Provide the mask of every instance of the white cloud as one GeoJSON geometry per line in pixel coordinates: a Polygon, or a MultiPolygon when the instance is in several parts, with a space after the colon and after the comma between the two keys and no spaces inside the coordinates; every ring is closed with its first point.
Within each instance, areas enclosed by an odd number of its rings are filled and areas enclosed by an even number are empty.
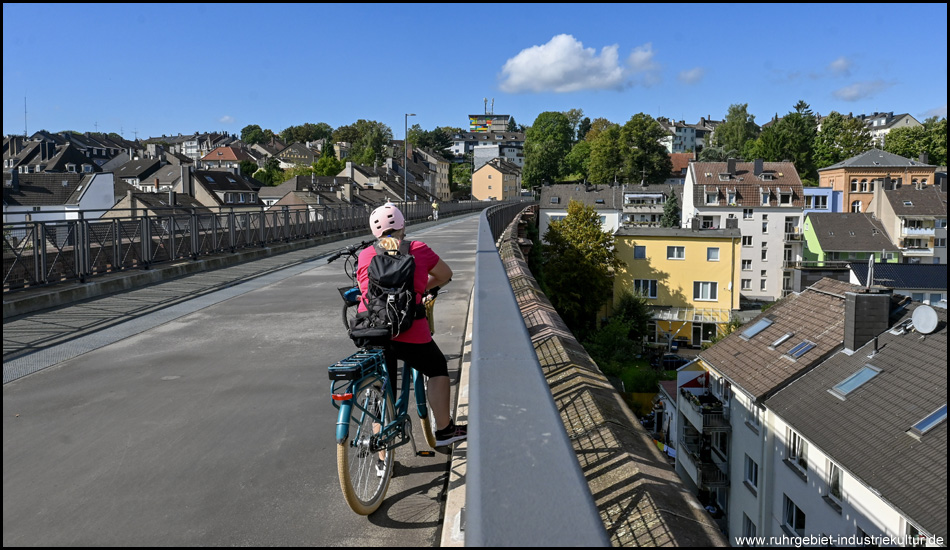
{"type": "Polygon", "coordinates": [[[220,123],[227,124],[231,124],[235,122],[235,118],[229,115],[224,115],[218,119],[219,124],[220,123]]]}
{"type": "Polygon", "coordinates": [[[634,49],[632,53],[628,56],[627,64],[639,83],[649,87],[660,82],[659,73],[660,66],[654,61],[655,53],[652,49],[652,43],[647,43],[634,49]]]}
{"type": "Polygon", "coordinates": [[[697,67],[692,69],[681,71],[678,76],[679,80],[684,83],[689,84],[694,84],[700,81],[704,76],[705,70],[701,67],[697,67]]]}
{"type": "Polygon", "coordinates": [[[569,92],[594,89],[619,89],[623,87],[625,75],[623,70],[619,64],[618,45],[602,47],[599,56],[594,48],[584,48],[582,43],[570,35],[562,34],[554,37],[546,44],[525,49],[513,57],[507,60],[502,69],[502,80],[499,88],[506,92],[569,92]]]}
{"type": "Polygon", "coordinates": [[[947,118],[947,104],[944,104],[943,106],[930,109],[923,113],[923,119],[929,118],[935,116],[939,118],[947,118]]]}
{"type": "Polygon", "coordinates": [[[855,101],[872,97],[879,92],[891,86],[891,84],[881,80],[858,82],[851,85],[834,91],[833,94],[836,97],[845,101],[855,101]]]}
{"type": "Polygon", "coordinates": [[[850,76],[850,72],[852,65],[851,61],[843,56],[842,56],[829,64],[828,70],[835,75],[850,76]]]}

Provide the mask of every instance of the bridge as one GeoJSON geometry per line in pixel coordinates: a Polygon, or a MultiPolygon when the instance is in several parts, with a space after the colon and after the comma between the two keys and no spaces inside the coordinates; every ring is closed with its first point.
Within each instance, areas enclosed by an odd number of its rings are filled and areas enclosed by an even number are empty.
{"type": "Polygon", "coordinates": [[[382,509],[367,518],[356,516],[343,503],[336,476],[333,431],[335,412],[329,402],[326,366],[354,351],[341,326],[338,288],[349,281],[338,264],[326,264],[328,254],[367,237],[356,227],[318,236],[279,239],[262,248],[189,258],[18,289],[4,294],[4,536],[4,545],[320,545],[324,546],[723,545],[724,540],[711,520],[683,488],[642,429],[582,351],[532,283],[518,251],[518,217],[527,205],[516,203],[478,212],[458,211],[437,221],[419,219],[409,227],[409,238],[427,241],[456,273],[438,302],[435,338],[449,359],[457,417],[470,425],[470,441],[440,459],[413,457],[406,446],[397,450],[395,475],[382,509]]]}

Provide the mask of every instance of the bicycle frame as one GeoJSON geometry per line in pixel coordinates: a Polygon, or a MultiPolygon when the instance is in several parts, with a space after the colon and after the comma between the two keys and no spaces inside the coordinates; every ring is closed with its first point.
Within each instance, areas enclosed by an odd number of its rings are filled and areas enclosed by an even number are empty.
{"type": "MultiPolygon", "coordinates": [[[[395,397],[387,372],[383,350],[363,350],[344,360],[330,367],[331,373],[331,403],[339,410],[336,431],[336,440],[339,445],[349,437],[349,421],[352,415],[369,415],[372,420],[381,423],[378,415],[368,411],[357,403],[358,391],[367,385],[377,382],[390,391],[383,391],[384,400],[389,400],[395,397]],[[334,379],[334,370],[338,371],[337,376],[352,375],[356,373],[354,379],[334,379]]],[[[402,386],[394,405],[394,419],[372,437],[371,451],[396,448],[410,441],[411,425],[408,430],[406,426],[410,421],[408,414],[410,386],[412,384],[415,390],[417,410],[420,418],[426,418],[428,414],[424,377],[404,362],[402,376],[402,386]]]]}

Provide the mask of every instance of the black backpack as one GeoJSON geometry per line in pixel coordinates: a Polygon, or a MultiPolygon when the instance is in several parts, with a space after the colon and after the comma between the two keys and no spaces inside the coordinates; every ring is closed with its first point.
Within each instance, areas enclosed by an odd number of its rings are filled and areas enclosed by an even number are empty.
{"type": "Polygon", "coordinates": [[[368,311],[358,313],[351,324],[349,335],[358,347],[384,346],[394,337],[409,329],[415,320],[424,317],[425,309],[417,305],[414,287],[415,260],[410,253],[411,241],[403,240],[397,250],[388,250],[381,247],[378,242],[374,245],[376,252],[368,267],[368,286],[366,294],[362,299],[368,311]]]}

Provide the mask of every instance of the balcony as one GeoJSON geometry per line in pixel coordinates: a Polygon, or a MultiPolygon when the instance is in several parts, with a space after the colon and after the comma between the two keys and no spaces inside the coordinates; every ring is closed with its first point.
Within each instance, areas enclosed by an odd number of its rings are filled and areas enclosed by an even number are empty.
{"type": "Polygon", "coordinates": [[[935,227],[901,227],[901,237],[931,237],[935,235],[935,227]]]}
{"type": "Polygon", "coordinates": [[[699,432],[732,431],[728,416],[728,411],[718,399],[711,395],[697,396],[682,388],[677,406],[694,428],[699,432]]]}
{"type": "Polygon", "coordinates": [[[701,436],[697,434],[684,434],[679,441],[681,453],[679,455],[680,464],[698,487],[705,489],[729,487],[729,476],[723,471],[722,467],[728,467],[727,463],[718,463],[713,460],[711,450],[703,449],[701,436]]]}
{"type": "Polygon", "coordinates": [[[785,227],[785,236],[784,238],[785,242],[800,242],[803,238],[801,230],[799,227],[785,227]]]}
{"type": "Polygon", "coordinates": [[[923,247],[911,246],[913,247],[901,248],[901,254],[905,257],[926,257],[933,256],[934,249],[929,247],[923,247]]]}
{"type": "Polygon", "coordinates": [[[863,261],[861,260],[811,260],[807,261],[801,260],[791,260],[782,262],[784,269],[847,269],[851,263],[863,261]]]}

